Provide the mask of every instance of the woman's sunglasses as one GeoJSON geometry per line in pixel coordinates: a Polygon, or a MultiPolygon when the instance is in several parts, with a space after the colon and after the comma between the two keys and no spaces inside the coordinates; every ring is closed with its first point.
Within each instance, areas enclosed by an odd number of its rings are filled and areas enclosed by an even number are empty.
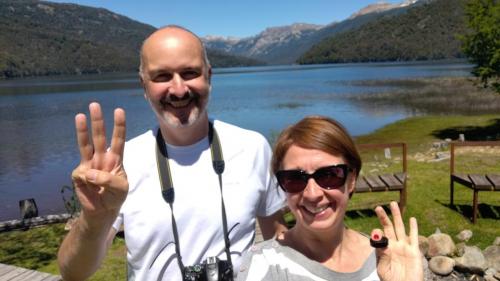
{"type": "Polygon", "coordinates": [[[313,174],[309,174],[302,170],[283,170],[276,172],[276,177],[280,186],[285,192],[294,193],[302,192],[305,188],[309,179],[313,178],[318,185],[324,189],[330,190],[331,189],[336,189],[342,187],[345,183],[348,173],[353,170],[345,164],[338,164],[317,169],[313,174]]]}

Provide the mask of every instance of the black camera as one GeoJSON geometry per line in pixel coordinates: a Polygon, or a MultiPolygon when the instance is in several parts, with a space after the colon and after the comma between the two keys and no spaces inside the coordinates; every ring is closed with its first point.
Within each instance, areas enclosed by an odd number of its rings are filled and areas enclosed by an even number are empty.
{"type": "Polygon", "coordinates": [[[203,263],[191,266],[185,266],[183,274],[183,280],[186,281],[233,281],[233,270],[232,266],[229,262],[224,260],[220,260],[216,257],[208,257],[203,263]]]}

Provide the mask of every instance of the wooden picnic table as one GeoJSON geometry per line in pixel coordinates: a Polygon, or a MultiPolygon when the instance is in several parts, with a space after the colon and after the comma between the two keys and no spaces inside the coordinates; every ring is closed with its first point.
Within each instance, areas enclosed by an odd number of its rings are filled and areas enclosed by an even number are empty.
{"type": "Polygon", "coordinates": [[[463,142],[452,142],[450,150],[450,205],[454,207],[454,183],[456,182],[473,190],[472,215],[471,221],[474,225],[477,221],[478,211],[478,202],[479,192],[494,191],[500,191],[500,172],[490,173],[474,173],[466,172],[458,173],[455,171],[456,157],[456,150],[460,147],[489,147],[500,146],[500,141],[465,141],[463,142]]]}
{"type": "Polygon", "coordinates": [[[46,273],[37,271],[19,267],[0,263],[0,281],[58,281],[62,280],[61,276],[53,275],[46,273]]]}
{"type": "Polygon", "coordinates": [[[369,175],[359,176],[356,182],[355,193],[374,192],[382,192],[395,191],[400,193],[399,206],[402,214],[404,214],[406,208],[407,196],[407,147],[406,143],[371,143],[369,144],[358,144],[357,146],[360,151],[363,151],[377,149],[388,149],[395,148],[401,150],[402,160],[402,164],[401,171],[394,173],[375,174],[369,175]]]}

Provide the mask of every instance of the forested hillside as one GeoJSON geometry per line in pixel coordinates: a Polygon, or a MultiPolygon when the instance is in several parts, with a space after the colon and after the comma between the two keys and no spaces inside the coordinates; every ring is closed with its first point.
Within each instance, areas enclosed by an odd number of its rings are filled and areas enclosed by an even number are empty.
{"type": "Polygon", "coordinates": [[[435,0],[413,7],[402,14],[394,16],[385,16],[357,28],[326,39],[314,46],[296,61],[301,64],[352,62],[387,61],[428,60],[458,58],[462,57],[461,44],[456,34],[463,34],[466,29],[464,14],[464,5],[467,0],[435,0]]]}
{"type": "MultiPolygon", "coordinates": [[[[139,50],[142,42],[155,28],[104,9],[93,8],[72,4],[62,4],[32,0],[0,0],[0,78],[4,78],[59,74],[71,74],[137,71],[139,63],[139,50]]],[[[231,66],[254,65],[259,62],[227,55],[221,52],[216,52],[209,51],[209,58],[214,66],[231,66]]]]}

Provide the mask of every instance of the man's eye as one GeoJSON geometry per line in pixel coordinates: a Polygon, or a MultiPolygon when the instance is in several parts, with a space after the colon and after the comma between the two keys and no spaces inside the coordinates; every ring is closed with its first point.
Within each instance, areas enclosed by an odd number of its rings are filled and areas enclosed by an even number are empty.
{"type": "Polygon", "coordinates": [[[200,73],[197,71],[192,70],[183,71],[181,75],[184,80],[190,80],[196,78],[200,76],[200,73]]]}
{"type": "Polygon", "coordinates": [[[151,80],[151,81],[156,82],[167,82],[171,80],[172,79],[172,75],[168,74],[157,74],[159,75],[155,75],[151,80]]]}

